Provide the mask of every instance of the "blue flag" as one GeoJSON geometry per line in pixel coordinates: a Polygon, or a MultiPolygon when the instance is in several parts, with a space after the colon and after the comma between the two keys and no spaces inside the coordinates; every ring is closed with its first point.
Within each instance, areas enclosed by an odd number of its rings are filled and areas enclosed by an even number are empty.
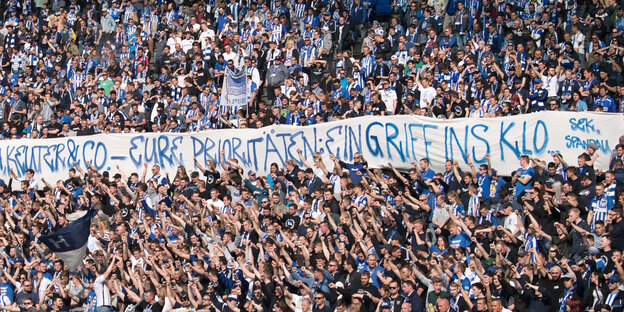
{"type": "Polygon", "coordinates": [[[40,237],[40,241],[45,244],[48,248],[61,258],[69,267],[70,271],[72,271],[76,269],[82,261],[85,253],[90,232],[91,218],[96,215],[97,210],[91,208],[85,215],[74,221],[52,234],[40,237]]]}

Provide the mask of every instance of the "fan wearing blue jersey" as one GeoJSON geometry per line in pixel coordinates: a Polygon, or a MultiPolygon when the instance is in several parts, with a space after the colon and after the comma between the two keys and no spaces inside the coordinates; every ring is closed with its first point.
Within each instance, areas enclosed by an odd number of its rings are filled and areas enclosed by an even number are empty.
{"type": "Polygon", "coordinates": [[[451,222],[449,232],[450,230],[451,235],[449,238],[449,246],[452,248],[465,247],[463,248],[470,246],[471,242],[469,232],[464,232],[460,229],[458,225],[454,223],[452,223],[451,222]]]}
{"type": "Polygon", "coordinates": [[[607,205],[609,210],[613,209],[615,207],[616,197],[616,188],[618,187],[617,183],[615,179],[615,172],[613,171],[607,171],[605,174],[604,184],[605,186],[605,193],[607,201],[607,205]]]}
{"type": "Polygon", "coordinates": [[[159,185],[160,184],[167,185],[167,180],[166,176],[162,175],[160,171],[161,169],[159,165],[158,164],[154,164],[151,169],[152,175],[151,179],[153,179],[157,181],[159,185]]]}
{"type": "Polygon", "coordinates": [[[533,168],[530,165],[530,157],[527,155],[522,155],[520,159],[520,163],[521,167],[517,169],[516,173],[512,178],[512,183],[515,183],[515,196],[519,196],[523,191],[528,189],[532,187],[532,183],[533,177],[535,173],[533,168]]]}
{"type": "MultiPolygon", "coordinates": [[[[478,171],[472,162],[470,160],[469,165],[472,169],[473,175],[477,180],[478,187],[478,191],[477,195],[479,198],[481,205],[489,208],[491,199],[490,185],[492,182],[492,171],[490,159],[490,155],[486,154],[487,164],[480,164],[478,171]]],[[[469,156],[471,154],[467,154],[468,159],[470,159],[469,156]]]]}
{"type": "Polygon", "coordinates": [[[606,222],[607,216],[609,211],[607,198],[605,194],[605,187],[602,183],[598,183],[595,188],[596,196],[592,199],[589,214],[588,212],[587,219],[588,223],[591,225],[591,229],[594,230],[596,221],[606,222]]]}

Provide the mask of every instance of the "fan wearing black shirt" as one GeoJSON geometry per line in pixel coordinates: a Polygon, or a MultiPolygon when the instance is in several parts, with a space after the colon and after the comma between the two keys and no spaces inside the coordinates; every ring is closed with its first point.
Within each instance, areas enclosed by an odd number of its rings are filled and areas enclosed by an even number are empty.
{"type": "Polygon", "coordinates": [[[273,122],[273,124],[286,124],[286,119],[281,113],[281,111],[279,107],[273,107],[271,111],[272,118],[273,122]]]}
{"type": "Polygon", "coordinates": [[[89,126],[87,122],[88,121],[86,118],[82,118],[80,122],[81,123],[81,127],[77,132],[77,136],[93,135],[94,134],[94,130],[89,126]]]}
{"type": "Polygon", "coordinates": [[[326,301],[326,296],[324,292],[320,291],[318,291],[314,297],[314,299],[313,312],[328,312],[332,311],[332,310],[326,301]]]}
{"type": "Polygon", "coordinates": [[[385,103],[379,98],[379,94],[375,93],[374,93],[371,98],[372,106],[371,110],[372,114],[376,116],[385,115],[387,114],[387,108],[385,103]]]}
{"type": "Polygon", "coordinates": [[[208,164],[207,169],[203,167],[198,160],[197,157],[194,157],[195,164],[199,170],[203,173],[206,178],[206,192],[210,192],[210,190],[216,186],[217,182],[220,178],[220,173],[216,169],[216,162],[212,160],[207,160],[208,164]]]}
{"type": "Polygon", "coordinates": [[[361,274],[361,283],[358,288],[353,288],[352,293],[353,297],[359,297],[363,302],[362,306],[361,311],[369,311],[371,312],[375,310],[375,308],[379,302],[381,296],[378,290],[375,286],[370,283],[370,271],[362,271],[361,274]]]}
{"type": "Polygon", "coordinates": [[[433,112],[434,117],[446,119],[447,108],[447,104],[445,100],[441,94],[438,94],[433,101],[432,114],[433,112]]]}
{"type": "MultiPolygon", "coordinates": [[[[146,311],[155,312],[162,312],[163,308],[163,304],[159,301],[155,301],[155,291],[150,289],[150,290],[145,291],[144,297],[145,299],[140,301],[136,306],[135,311],[140,312],[146,311]]],[[[139,297],[135,295],[130,297],[131,300],[139,299],[139,297]]]]}
{"type": "Polygon", "coordinates": [[[449,119],[456,118],[463,118],[469,115],[469,108],[467,102],[459,97],[459,95],[457,92],[453,91],[452,93],[451,91],[451,108],[450,112],[449,119]]]}
{"type": "Polygon", "coordinates": [[[316,62],[311,66],[309,68],[310,75],[309,76],[310,85],[315,84],[313,83],[318,82],[320,83],[323,78],[323,73],[325,70],[324,61],[320,60],[316,60],[316,62]]]}
{"type": "Polygon", "coordinates": [[[282,215],[282,219],[287,228],[296,229],[298,229],[301,222],[301,218],[297,215],[297,205],[293,203],[288,208],[288,212],[282,215]]]}
{"type": "Polygon", "coordinates": [[[62,125],[58,123],[56,118],[50,118],[50,123],[47,125],[48,129],[48,133],[47,137],[50,138],[56,138],[61,131],[62,129],[62,125]]]}
{"type": "Polygon", "coordinates": [[[47,311],[69,311],[69,298],[66,300],[61,297],[61,295],[55,294],[54,294],[52,298],[52,306],[42,305],[44,306],[42,310],[47,311]]]}

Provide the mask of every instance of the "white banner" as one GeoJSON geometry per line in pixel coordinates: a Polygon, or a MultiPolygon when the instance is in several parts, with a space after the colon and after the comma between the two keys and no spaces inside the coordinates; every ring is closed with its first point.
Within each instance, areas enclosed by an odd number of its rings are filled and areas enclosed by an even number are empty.
{"type": "Polygon", "coordinates": [[[68,169],[74,166],[74,161],[84,167],[88,161],[102,171],[107,170],[115,175],[117,163],[127,173],[140,172],[144,163],[158,164],[173,177],[177,166],[184,165],[189,170],[195,170],[193,156],[203,164],[212,159],[219,163],[223,149],[225,158],[237,158],[244,169],[266,174],[274,161],[282,168],[287,158],[299,160],[296,149],[301,149],[306,159],[312,160],[312,154],[317,151],[324,154],[329,170],[333,167],[329,161],[329,153],[347,162],[352,162],[354,152],[362,152],[370,167],[382,167],[391,162],[399,169],[409,169],[411,161],[428,158],[434,171],[443,171],[445,159],[457,160],[465,170],[469,161],[464,157],[468,152],[475,165],[486,162],[485,154],[490,154],[493,167],[502,175],[508,175],[519,167],[519,157],[524,154],[551,162],[553,152],[560,152],[569,164],[575,165],[577,156],[584,151],[588,143],[593,142],[599,146],[599,157],[595,164],[595,168],[607,169],[611,152],[624,132],[623,116],[618,114],[545,112],[519,116],[484,119],[461,119],[446,121],[415,116],[363,117],[311,126],[273,126],[260,129],[216,130],[183,134],[152,133],[142,134],[117,134],[38,140],[25,139],[0,142],[0,176],[7,181],[11,167],[21,178],[28,167],[34,169],[38,178],[44,177],[49,181],[66,178],[68,169]]]}
{"type": "Polygon", "coordinates": [[[220,106],[243,106],[247,105],[247,79],[244,72],[237,74],[233,73],[227,68],[226,71],[222,88],[222,92],[220,102],[220,106]]]}

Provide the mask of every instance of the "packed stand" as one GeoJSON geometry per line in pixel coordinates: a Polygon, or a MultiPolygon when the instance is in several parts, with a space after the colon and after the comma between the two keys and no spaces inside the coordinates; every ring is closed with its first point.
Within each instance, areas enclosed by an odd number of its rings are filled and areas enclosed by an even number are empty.
{"type": "MultiPolygon", "coordinates": [[[[385,169],[370,169],[359,153],[351,164],[317,154],[312,162],[292,158],[281,168],[276,163],[267,177],[243,171],[235,159],[220,164],[196,162],[196,168],[180,167],[174,178],[162,174],[159,167],[146,165],[143,173],[99,172],[93,167],[71,169],[65,181],[47,181],[30,170],[0,185],[0,269],[0,309],[8,311],[278,311],[314,312],[527,311],[623,311],[624,185],[624,141],[623,137],[611,155],[599,155],[591,144],[572,167],[558,154],[548,161],[522,156],[519,169],[509,178],[500,177],[491,165],[472,165],[466,173],[450,160],[444,172],[434,172],[425,158],[404,174],[389,164],[385,169]],[[83,266],[72,272],[38,238],[67,226],[74,212],[97,208],[83,266]],[[610,157],[610,171],[602,172],[592,168],[596,157],[610,157]]],[[[262,127],[273,124],[307,125],[366,115],[417,114],[442,118],[482,118],[550,110],[623,112],[622,71],[624,8],[615,2],[535,1],[492,2],[488,1],[374,2],[273,1],[269,3],[193,3],[185,2],[153,3],[147,1],[94,3],[46,1],[0,3],[4,13],[0,51],[0,107],[3,139],[38,138],[126,132],[185,132],[224,128],[262,127]],[[220,88],[227,70],[248,74],[249,105],[236,109],[219,106],[220,88]]]]}
{"type": "Polygon", "coordinates": [[[196,159],[194,168],[178,167],[174,177],[162,173],[159,166],[145,164],[143,171],[128,175],[117,166],[115,172],[100,172],[93,166],[70,168],[66,181],[46,181],[29,169],[21,179],[12,171],[9,183],[0,182],[1,260],[0,311],[123,311],[300,312],[543,311],[623,311],[624,294],[624,211],[624,135],[611,155],[598,155],[598,146],[590,145],[573,166],[556,154],[547,161],[523,155],[511,179],[502,178],[487,162],[463,172],[457,162],[446,161],[444,172],[433,172],[427,159],[421,159],[406,173],[399,172],[391,163],[381,169],[369,169],[362,154],[356,153],[351,164],[315,153],[311,163],[298,151],[299,159],[288,159],[283,168],[274,163],[266,176],[243,170],[236,159],[203,163],[196,159]],[[96,209],[98,216],[92,219],[84,263],[73,271],[39,239],[68,225],[77,212],[96,209]],[[599,157],[610,157],[610,171],[594,170],[593,163],[599,157]]]}
{"type": "Polygon", "coordinates": [[[546,110],[623,112],[624,91],[622,71],[624,7],[614,1],[524,1],[434,0],[417,2],[380,0],[311,1],[297,0],[206,2],[118,1],[11,1],[0,4],[0,43],[0,134],[3,139],[64,137],[100,133],[143,132],[188,132],[226,128],[256,128],[274,124],[309,125],[367,115],[415,114],[440,118],[485,117],[513,115],[546,110]],[[222,83],[229,73],[247,74],[247,105],[236,107],[220,106],[222,83]]]}

